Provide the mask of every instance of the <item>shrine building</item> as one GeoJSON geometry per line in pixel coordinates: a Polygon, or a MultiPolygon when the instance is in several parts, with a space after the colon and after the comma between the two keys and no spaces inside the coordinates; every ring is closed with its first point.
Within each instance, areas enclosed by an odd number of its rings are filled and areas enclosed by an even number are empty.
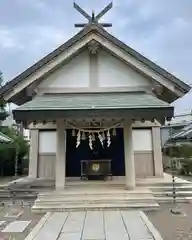
{"type": "Polygon", "coordinates": [[[124,178],[124,184],[127,189],[135,189],[137,182],[137,178],[158,177],[163,177],[162,155],[160,129],[165,120],[170,120],[174,114],[174,107],[169,105],[189,92],[190,86],[186,84],[109,33],[106,29],[110,24],[100,24],[98,20],[103,14],[99,16],[85,16],[89,20],[87,24],[76,24],[83,28],[73,37],[3,86],[0,90],[0,95],[8,102],[18,105],[13,111],[14,119],[30,131],[29,177],[55,180],[55,189],[64,189],[69,178],[74,178],[80,181],[96,180],[101,181],[107,181],[120,176],[124,178]]]}

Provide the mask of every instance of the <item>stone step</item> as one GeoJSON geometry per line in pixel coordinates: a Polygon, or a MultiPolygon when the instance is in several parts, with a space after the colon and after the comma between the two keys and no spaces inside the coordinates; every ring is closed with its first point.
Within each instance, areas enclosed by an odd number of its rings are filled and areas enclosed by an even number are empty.
{"type": "Polygon", "coordinates": [[[109,181],[101,182],[92,181],[84,182],[81,181],[80,183],[82,184],[67,184],[66,186],[70,188],[71,189],[75,188],[76,189],[78,185],[78,187],[79,189],[87,187],[85,188],[90,189],[91,189],[95,187],[97,188],[101,188],[105,187],[106,189],[106,187],[114,189],[112,188],[123,188],[121,189],[125,188],[125,184],[121,183],[117,183],[113,182],[110,183],[109,181]]]}
{"type": "Polygon", "coordinates": [[[74,191],[66,189],[67,190],[61,191],[53,191],[41,193],[39,193],[38,197],[49,197],[58,196],[62,197],[75,196],[80,196],[91,195],[96,197],[101,196],[115,196],[113,195],[124,196],[129,195],[138,196],[143,195],[141,196],[147,195],[152,193],[149,189],[143,188],[145,189],[137,189],[133,191],[130,191],[122,189],[112,189],[114,190],[106,189],[107,188],[101,189],[95,188],[92,190],[81,190],[83,191],[78,190],[74,191]]]}
{"type": "Polygon", "coordinates": [[[3,193],[4,192],[0,193],[0,197],[7,196],[11,195],[10,194],[10,192],[5,192],[3,193]]]}
{"type": "Polygon", "coordinates": [[[112,196],[101,196],[98,198],[97,198],[93,195],[89,195],[68,197],[57,197],[59,196],[52,197],[46,198],[48,197],[38,197],[37,201],[39,202],[42,201],[48,201],[52,202],[57,201],[76,201],[99,201],[104,200],[108,201],[113,200],[119,201],[117,200],[138,200],[143,199],[141,200],[148,199],[154,199],[154,196],[151,194],[146,195],[148,196],[142,196],[144,195],[138,196],[132,196],[126,195],[128,196],[121,196],[117,195],[110,197],[112,196]]]}
{"type": "MultiPolygon", "coordinates": [[[[140,183],[137,184],[138,187],[146,187],[150,188],[157,187],[163,187],[172,186],[172,181],[168,182],[159,182],[155,183],[157,182],[140,183]]],[[[192,185],[192,182],[186,182],[188,181],[180,182],[175,181],[175,185],[178,186],[185,186],[192,185]]]]}
{"type": "Polygon", "coordinates": [[[50,204],[54,205],[58,205],[62,204],[69,205],[85,204],[100,204],[117,203],[125,203],[141,202],[150,203],[148,202],[153,202],[155,201],[154,198],[142,199],[143,198],[139,199],[108,199],[104,199],[86,200],[78,200],[80,199],[68,201],[64,200],[65,201],[60,200],[50,201],[49,200],[45,201],[37,200],[36,199],[35,204],[42,205],[50,204]]]}
{"type": "Polygon", "coordinates": [[[33,210],[41,210],[45,212],[49,210],[53,211],[80,210],[86,210],[84,209],[90,210],[99,209],[130,208],[134,207],[135,208],[149,208],[147,209],[157,208],[158,206],[151,191],[146,188],[138,188],[132,191],[125,190],[122,188],[108,188],[105,186],[104,188],[98,187],[93,187],[89,189],[85,188],[86,187],[79,189],[76,185],[75,189],[71,188],[67,188],[63,191],[56,191],[41,193],[39,194],[37,199],[34,204],[33,210]]]}
{"type": "Polygon", "coordinates": [[[130,193],[119,194],[113,193],[115,194],[99,194],[101,195],[95,194],[76,194],[58,195],[48,195],[50,196],[40,194],[38,195],[38,199],[41,200],[53,200],[53,201],[57,199],[58,200],[75,200],[76,202],[77,198],[79,200],[85,199],[89,200],[98,199],[98,200],[103,199],[124,199],[139,199],[143,198],[144,199],[153,198],[153,193],[151,192],[152,193],[138,194],[128,194],[130,193]]]}
{"type": "Polygon", "coordinates": [[[46,204],[48,205],[39,206],[35,204],[34,205],[32,208],[32,212],[39,213],[51,211],[78,211],[97,210],[112,210],[116,209],[120,210],[136,209],[152,211],[160,209],[159,208],[159,204],[158,204],[155,202],[148,203],[144,203],[140,202],[141,203],[120,203],[96,204],[94,205],[93,203],[92,205],[88,204],[72,205],[63,205],[65,204],[57,205],[52,205],[46,204]]]}
{"type": "MultiPolygon", "coordinates": [[[[171,197],[155,197],[155,200],[159,203],[171,203],[173,202],[173,198],[171,197]]],[[[176,197],[176,202],[181,203],[191,203],[192,201],[192,197],[176,197]]]]}
{"type": "Polygon", "coordinates": [[[78,206],[82,206],[86,205],[92,207],[103,205],[107,206],[113,204],[117,206],[125,205],[130,204],[143,204],[150,205],[158,202],[156,201],[123,201],[106,201],[102,201],[100,202],[76,202],[62,203],[64,202],[52,203],[52,204],[48,202],[42,203],[34,203],[34,206],[39,206],[37,207],[41,208],[45,206],[49,206],[59,208],[60,206],[68,208],[68,206],[72,206],[70,207],[75,208],[78,206]]]}
{"type": "Polygon", "coordinates": [[[36,199],[38,193],[33,191],[28,191],[24,190],[26,191],[20,190],[18,192],[18,188],[17,190],[8,190],[0,191],[0,201],[4,200],[5,199],[13,199],[11,198],[18,199],[28,199],[33,198],[31,199],[36,199]]]}
{"type": "MultiPolygon", "coordinates": [[[[176,191],[176,195],[182,197],[183,196],[184,197],[188,197],[192,196],[192,191],[176,191]]],[[[166,191],[162,192],[154,192],[153,195],[156,196],[172,196],[173,194],[173,192],[171,191],[166,191]]]]}
{"type": "Polygon", "coordinates": [[[124,199],[142,199],[140,198],[146,199],[153,198],[153,194],[152,193],[150,194],[136,194],[138,195],[132,194],[104,194],[99,195],[91,194],[87,194],[67,195],[58,195],[46,196],[38,195],[38,199],[41,201],[46,200],[63,200],[68,201],[73,200],[78,201],[76,200],[81,200],[85,199],[90,200],[99,199],[97,200],[104,199],[124,199]]]}
{"type": "MultiPolygon", "coordinates": [[[[171,184],[170,186],[166,186],[162,187],[163,186],[154,187],[150,187],[150,190],[153,192],[158,192],[163,191],[172,190],[173,186],[171,184]]],[[[192,191],[192,185],[188,185],[178,186],[177,185],[175,186],[177,190],[182,191],[192,191]]]]}
{"type": "Polygon", "coordinates": [[[32,201],[36,200],[36,196],[28,196],[14,197],[13,198],[9,196],[10,197],[5,196],[5,197],[0,198],[0,202],[4,202],[6,199],[6,201],[8,200],[12,201],[10,200],[34,200],[32,201]]]}

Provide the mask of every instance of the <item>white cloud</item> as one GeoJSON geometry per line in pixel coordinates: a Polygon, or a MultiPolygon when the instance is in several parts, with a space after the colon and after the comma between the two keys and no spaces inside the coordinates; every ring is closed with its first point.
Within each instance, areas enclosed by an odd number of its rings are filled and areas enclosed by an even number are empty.
{"type": "Polygon", "coordinates": [[[35,27],[32,29],[33,33],[32,35],[34,36],[36,43],[39,43],[36,45],[42,45],[52,43],[50,44],[57,45],[62,43],[67,39],[63,29],[58,29],[54,27],[48,26],[44,25],[46,26],[39,26],[35,27]]]}
{"type": "Polygon", "coordinates": [[[61,29],[46,25],[42,26],[31,26],[28,28],[24,27],[20,27],[13,29],[14,28],[9,28],[1,27],[0,25],[0,48],[5,49],[12,49],[21,50],[29,53],[29,55],[31,51],[33,53],[38,51],[43,48],[51,48],[61,44],[67,40],[68,36],[65,35],[63,29],[61,29]]]}
{"type": "Polygon", "coordinates": [[[34,0],[32,1],[28,0],[30,1],[22,0],[17,0],[17,3],[21,5],[25,6],[32,9],[39,10],[45,10],[45,7],[46,9],[48,5],[43,1],[41,0],[34,0]]]}
{"type": "Polygon", "coordinates": [[[0,48],[5,49],[11,49],[13,48],[22,49],[23,46],[19,43],[16,37],[12,31],[7,28],[3,27],[0,27],[0,48]]]}

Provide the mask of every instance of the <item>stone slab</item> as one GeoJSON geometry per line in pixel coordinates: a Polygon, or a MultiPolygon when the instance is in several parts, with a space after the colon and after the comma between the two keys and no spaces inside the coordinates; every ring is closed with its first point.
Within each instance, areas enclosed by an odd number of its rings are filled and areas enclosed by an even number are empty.
{"type": "Polygon", "coordinates": [[[61,234],[58,240],[81,240],[82,239],[81,236],[80,237],[78,232],[73,232],[75,233],[61,233],[61,234]]]}
{"type": "Polygon", "coordinates": [[[4,230],[1,231],[3,232],[16,233],[23,232],[28,225],[29,225],[31,221],[14,221],[9,224],[7,226],[4,230]]]}
{"type": "Polygon", "coordinates": [[[123,211],[121,212],[122,218],[128,233],[131,240],[153,240],[153,238],[146,225],[144,221],[143,221],[138,213],[139,212],[133,211],[123,211]]]}
{"type": "MultiPolygon", "coordinates": [[[[85,216],[86,216],[86,212],[70,212],[70,213],[63,227],[62,231],[63,235],[67,235],[66,236],[71,234],[72,235],[79,236],[80,239],[81,237],[82,231],[84,226],[85,216]]],[[[69,239],[69,236],[68,237],[69,239]]]]}
{"type": "Polygon", "coordinates": [[[103,212],[101,211],[88,211],[86,215],[84,227],[83,232],[82,239],[87,240],[103,240],[105,239],[104,226],[103,212]]]}
{"type": "Polygon", "coordinates": [[[47,221],[45,225],[41,228],[39,232],[34,239],[35,240],[56,240],[58,237],[64,224],[66,219],[67,219],[69,213],[65,212],[67,213],[59,212],[54,212],[47,221]]]}
{"type": "Polygon", "coordinates": [[[105,212],[104,213],[104,220],[105,228],[106,240],[118,240],[116,239],[123,240],[130,240],[130,239],[128,235],[127,231],[123,222],[121,215],[119,211],[107,211],[105,212]]]}
{"type": "Polygon", "coordinates": [[[46,213],[36,225],[33,229],[25,239],[26,240],[33,240],[36,236],[40,230],[46,222],[51,215],[51,213],[49,212],[47,213],[46,213]]]}
{"type": "Polygon", "coordinates": [[[138,211],[138,213],[142,219],[145,223],[147,227],[151,233],[154,239],[157,240],[163,240],[163,239],[159,232],[152,223],[144,212],[140,211],[138,211]]]}
{"type": "Polygon", "coordinates": [[[144,213],[139,211],[128,211],[124,210],[120,211],[114,210],[100,211],[96,211],[70,212],[62,212],[48,213],[44,216],[34,228],[25,240],[82,240],[162,240],[160,235],[153,225],[148,219],[144,213]]]}

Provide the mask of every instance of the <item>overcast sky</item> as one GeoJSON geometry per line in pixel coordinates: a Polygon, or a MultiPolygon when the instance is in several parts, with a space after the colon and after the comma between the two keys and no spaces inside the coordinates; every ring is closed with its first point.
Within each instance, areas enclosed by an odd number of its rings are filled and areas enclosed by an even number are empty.
{"type": "MultiPolygon", "coordinates": [[[[192,84],[192,0],[115,0],[113,9],[109,13],[104,16],[103,21],[112,22],[113,26],[109,31],[130,46],[172,73],[187,83],[192,84]]],[[[4,81],[9,80],[24,70],[74,35],[78,30],[74,28],[74,23],[87,21],[73,8],[73,0],[0,0],[0,68],[4,76],[4,81]]],[[[94,9],[96,13],[108,4],[110,0],[77,0],[76,2],[89,12],[94,9]]],[[[175,102],[176,112],[182,112],[186,110],[192,109],[192,92],[183,98],[175,102]]]]}

